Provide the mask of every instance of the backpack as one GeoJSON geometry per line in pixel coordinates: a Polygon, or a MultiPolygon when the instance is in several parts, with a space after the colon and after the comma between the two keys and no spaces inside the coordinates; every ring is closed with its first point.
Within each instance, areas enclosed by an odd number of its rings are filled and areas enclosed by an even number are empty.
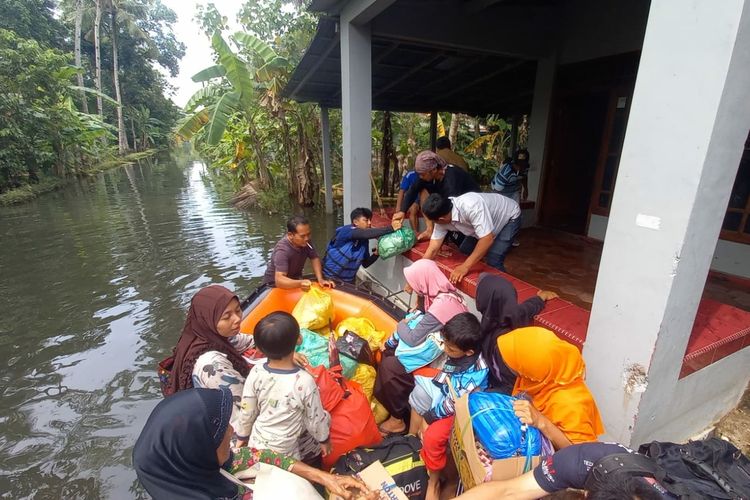
{"type": "Polygon", "coordinates": [[[384,438],[381,444],[371,447],[360,447],[340,457],[333,468],[332,472],[343,475],[347,475],[359,472],[371,464],[379,460],[393,478],[396,484],[410,500],[424,500],[427,489],[428,473],[425,465],[420,456],[422,445],[419,439],[412,435],[403,436],[397,435],[392,435],[384,438]]]}
{"type": "Polygon", "coordinates": [[[606,480],[613,473],[634,476],[652,477],[671,494],[683,500],[712,499],[724,499],[731,500],[750,499],[750,461],[735,447],[729,442],[716,438],[712,438],[683,444],[655,441],[641,446],[638,453],[626,453],[609,455],[596,462],[589,473],[585,485],[587,490],[606,480]]]}

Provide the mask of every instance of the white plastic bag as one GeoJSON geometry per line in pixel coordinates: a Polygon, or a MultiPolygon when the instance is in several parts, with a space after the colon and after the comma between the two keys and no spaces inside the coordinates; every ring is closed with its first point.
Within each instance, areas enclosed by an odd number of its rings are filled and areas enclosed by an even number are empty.
{"type": "Polygon", "coordinates": [[[221,473],[233,482],[253,490],[253,500],[271,500],[288,499],[311,500],[323,500],[311,483],[301,477],[269,464],[259,463],[247,471],[243,471],[243,477],[252,476],[246,472],[255,471],[255,479],[254,484],[244,483],[231,474],[222,469],[221,473]]]}

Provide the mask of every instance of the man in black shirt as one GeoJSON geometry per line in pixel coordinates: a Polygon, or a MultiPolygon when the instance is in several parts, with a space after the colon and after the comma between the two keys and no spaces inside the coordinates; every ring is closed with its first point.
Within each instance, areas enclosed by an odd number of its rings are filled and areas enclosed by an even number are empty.
{"type": "MultiPolygon", "coordinates": [[[[459,196],[468,192],[481,192],[480,187],[470,174],[459,167],[449,164],[437,154],[431,151],[423,151],[416,157],[414,169],[419,178],[405,193],[398,211],[393,216],[393,220],[402,220],[411,205],[418,200],[420,192],[424,189],[430,194],[435,193],[441,194],[444,198],[459,196]]],[[[429,239],[432,233],[433,224],[427,220],[428,228],[417,236],[419,241],[429,239]]]]}
{"type": "MultiPolygon", "coordinates": [[[[633,452],[622,445],[614,443],[591,442],[568,446],[547,457],[531,471],[515,478],[503,481],[491,481],[478,486],[461,495],[457,500],[488,500],[507,499],[528,500],[535,499],[570,488],[579,490],[583,489],[591,469],[596,462],[609,455],[633,452]]],[[[649,477],[629,477],[607,487],[607,491],[588,491],[586,498],[603,499],[621,499],[662,500],[674,498],[655,480],[649,477]]]]}

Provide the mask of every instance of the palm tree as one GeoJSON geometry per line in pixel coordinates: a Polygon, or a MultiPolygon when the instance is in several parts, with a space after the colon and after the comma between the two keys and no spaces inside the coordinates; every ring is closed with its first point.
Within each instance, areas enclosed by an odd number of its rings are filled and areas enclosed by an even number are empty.
{"type": "MultiPolygon", "coordinates": [[[[81,53],[81,47],[82,25],[84,6],[84,0],[75,0],[75,27],[74,40],[75,64],[79,69],[77,76],[77,82],[79,87],[84,87],[84,83],[82,70],[81,53]]],[[[88,113],[88,103],[86,93],[81,90],[82,98],[82,109],[84,113],[88,113]]]]}
{"type": "Polygon", "coordinates": [[[119,78],[119,64],[118,60],[119,56],[118,49],[118,10],[116,1],[112,1],[110,5],[111,32],[113,60],[113,83],[117,105],[118,152],[123,155],[129,148],[124,124],[121,92],[119,78]]]}
{"type": "MultiPolygon", "coordinates": [[[[97,92],[101,94],[102,92],[101,67],[100,46],[100,30],[102,11],[102,0],[94,0],[95,6],[94,33],[93,31],[95,54],[95,84],[97,92]]],[[[102,98],[97,95],[97,114],[101,117],[103,114],[103,107],[102,98]]]]}

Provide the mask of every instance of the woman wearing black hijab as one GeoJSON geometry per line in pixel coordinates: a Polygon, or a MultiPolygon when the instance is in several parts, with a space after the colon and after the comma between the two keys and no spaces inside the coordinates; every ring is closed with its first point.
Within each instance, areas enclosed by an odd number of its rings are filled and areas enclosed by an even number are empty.
{"type": "Polygon", "coordinates": [[[247,498],[248,491],[232,482],[222,474],[221,468],[233,473],[247,469],[259,462],[277,466],[311,481],[321,484],[334,493],[344,498],[351,498],[350,488],[364,488],[363,484],[349,476],[336,476],[308,466],[302,463],[267,450],[258,451],[250,448],[230,449],[230,441],[233,431],[229,421],[232,410],[232,393],[228,388],[214,389],[193,388],[181,391],[161,401],[152,412],[133,449],[133,462],[138,478],[145,489],[155,500],[170,499],[230,499],[247,498]]]}
{"type": "Polygon", "coordinates": [[[475,298],[477,310],[482,314],[480,326],[483,340],[483,354],[490,367],[489,386],[499,391],[507,394],[511,394],[515,381],[515,375],[504,363],[497,348],[497,338],[509,331],[531,325],[534,317],[543,310],[546,301],[558,297],[555,292],[540,290],[537,295],[528,299],[522,303],[518,304],[516,290],[509,281],[498,275],[487,273],[483,273],[480,277],[475,298]]]}

